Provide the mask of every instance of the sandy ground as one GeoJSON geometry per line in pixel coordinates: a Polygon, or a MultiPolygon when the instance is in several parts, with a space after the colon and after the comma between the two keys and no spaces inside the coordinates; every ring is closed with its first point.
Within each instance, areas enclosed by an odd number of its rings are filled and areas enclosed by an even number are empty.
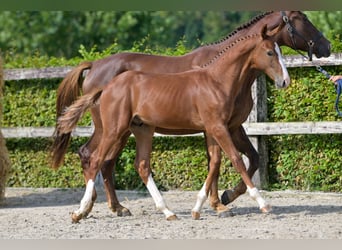
{"type": "Polygon", "coordinates": [[[77,210],[85,189],[44,189],[6,188],[5,200],[0,207],[0,239],[247,239],[342,239],[342,193],[302,192],[289,191],[273,192],[262,192],[262,194],[273,207],[272,213],[266,215],[260,213],[256,203],[246,194],[240,197],[230,205],[232,216],[224,218],[218,217],[206,201],[200,220],[192,220],[191,215],[191,210],[195,203],[197,192],[171,191],[162,193],[170,209],[177,214],[179,221],[166,221],[163,214],[156,210],[152,198],[148,193],[131,191],[118,191],[119,198],[123,205],[130,209],[133,215],[129,217],[119,217],[108,209],[103,190],[98,191],[99,195],[91,214],[85,219],[76,224],[71,223],[70,212],[77,210]]]}

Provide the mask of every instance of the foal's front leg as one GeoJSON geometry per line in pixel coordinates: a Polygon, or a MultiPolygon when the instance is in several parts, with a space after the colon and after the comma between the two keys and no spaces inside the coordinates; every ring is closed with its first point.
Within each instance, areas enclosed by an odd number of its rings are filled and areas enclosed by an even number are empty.
{"type": "Polygon", "coordinates": [[[222,149],[227,155],[231,161],[234,167],[241,176],[246,186],[250,196],[255,200],[256,200],[259,205],[260,210],[264,212],[268,212],[271,210],[271,206],[262,198],[257,188],[253,184],[249,175],[247,172],[246,167],[243,161],[241,156],[235,146],[228,130],[224,125],[218,125],[213,128],[206,130],[211,133],[218,143],[222,149]]]}
{"type": "MultiPolygon", "coordinates": [[[[254,174],[259,166],[259,155],[252,144],[247,135],[242,125],[240,127],[232,132],[232,138],[235,145],[238,151],[247,156],[249,161],[249,166],[247,172],[251,179],[254,174]]],[[[245,184],[242,179],[236,187],[230,190],[225,190],[222,195],[221,198],[222,203],[226,205],[230,203],[240,196],[240,195],[245,193],[247,189],[245,184]]],[[[263,213],[264,212],[268,212],[266,209],[263,213]]]]}

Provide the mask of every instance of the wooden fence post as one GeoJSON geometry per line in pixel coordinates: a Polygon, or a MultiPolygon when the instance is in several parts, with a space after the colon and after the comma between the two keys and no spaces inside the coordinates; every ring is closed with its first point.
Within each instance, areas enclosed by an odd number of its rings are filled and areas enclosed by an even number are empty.
{"type": "MultiPolygon", "coordinates": [[[[267,119],[267,94],[266,77],[263,73],[255,80],[252,86],[252,97],[254,101],[254,105],[252,110],[246,122],[265,122],[267,119]]],[[[259,164],[259,168],[253,176],[252,180],[257,187],[263,189],[267,188],[268,184],[268,151],[266,141],[264,136],[249,136],[250,139],[253,145],[259,154],[260,159],[259,164]]],[[[243,158],[246,165],[248,168],[249,164],[248,158],[244,156],[243,158]]]]}

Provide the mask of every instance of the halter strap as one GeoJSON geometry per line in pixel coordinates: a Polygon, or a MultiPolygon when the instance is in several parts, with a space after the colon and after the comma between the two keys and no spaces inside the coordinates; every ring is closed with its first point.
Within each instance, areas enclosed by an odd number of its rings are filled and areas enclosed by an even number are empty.
{"type": "Polygon", "coordinates": [[[295,51],[300,54],[304,57],[309,59],[309,61],[312,61],[313,49],[315,45],[316,42],[323,37],[323,34],[320,32],[318,37],[317,38],[313,40],[309,40],[309,41],[301,34],[298,31],[291,23],[289,18],[286,14],[285,11],[281,11],[282,18],[285,23],[286,28],[289,33],[291,40],[292,43],[295,51]],[[308,57],[298,50],[295,38],[295,34],[296,35],[300,38],[305,41],[305,42],[308,46],[309,50],[308,51],[308,57]]]}

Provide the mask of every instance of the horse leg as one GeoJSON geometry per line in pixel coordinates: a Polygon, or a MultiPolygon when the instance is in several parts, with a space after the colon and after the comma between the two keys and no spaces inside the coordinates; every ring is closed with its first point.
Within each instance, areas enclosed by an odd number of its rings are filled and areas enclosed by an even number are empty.
{"type": "Polygon", "coordinates": [[[217,211],[220,217],[228,215],[229,208],[222,204],[219,198],[218,193],[218,186],[219,170],[221,162],[221,149],[217,143],[213,138],[209,136],[209,138],[205,133],[206,144],[207,148],[206,153],[207,151],[208,165],[208,170],[209,172],[211,168],[212,170],[212,183],[210,189],[209,196],[210,194],[210,206],[216,211],[217,211]]]}
{"type": "Polygon", "coordinates": [[[250,196],[255,200],[256,200],[259,205],[260,210],[263,212],[270,212],[271,208],[262,197],[257,189],[252,182],[251,178],[247,172],[245,165],[242,158],[234,144],[231,136],[227,128],[223,125],[217,125],[212,128],[207,129],[208,133],[211,132],[211,133],[222,149],[228,156],[237,172],[241,175],[242,179],[247,187],[247,191],[248,191],[250,196]]]}
{"type": "MultiPolygon", "coordinates": [[[[232,138],[234,142],[235,145],[239,151],[248,157],[249,163],[249,167],[247,171],[250,178],[252,178],[253,175],[258,168],[259,162],[259,157],[258,153],[253,146],[245,132],[244,128],[241,125],[239,128],[232,133],[232,138]]],[[[240,195],[245,193],[247,189],[245,183],[241,180],[236,187],[231,190],[225,190],[221,196],[221,199],[222,203],[226,205],[230,203],[240,196],[240,195]]]]}
{"type": "MultiPolygon", "coordinates": [[[[114,159],[106,160],[103,165],[101,169],[101,172],[103,177],[107,200],[109,209],[114,212],[116,212],[118,216],[130,216],[132,215],[130,211],[119,203],[115,190],[115,181],[113,177],[113,172],[116,160],[118,156],[117,155],[114,159]]],[[[131,133],[129,131],[122,139],[121,147],[118,154],[119,155],[126,144],[129,137],[131,133]]]]}
{"type": "Polygon", "coordinates": [[[150,156],[152,149],[152,139],[154,131],[154,128],[149,126],[143,125],[132,125],[131,130],[135,136],[136,140],[136,152],[135,167],[140,176],[142,180],[146,186],[154,201],[157,209],[163,212],[167,220],[176,220],[177,218],[173,212],[169,210],[161,194],[156,185],[152,176],[152,172],[150,166],[150,156]]]}
{"type": "MultiPolygon", "coordinates": [[[[117,216],[127,216],[131,215],[130,211],[119,203],[115,190],[114,180],[112,174],[116,159],[110,159],[112,160],[105,161],[101,169],[102,174],[104,181],[104,185],[109,209],[114,212],[117,212],[117,216]]],[[[90,158],[91,154],[95,151],[101,139],[102,133],[102,124],[99,113],[99,106],[94,106],[91,110],[92,117],[94,125],[94,131],[91,137],[86,144],[81,146],[78,152],[80,158],[84,176],[86,176],[89,168],[90,162],[90,158]]],[[[94,203],[97,196],[95,188],[94,187],[92,197],[92,203],[94,203]]],[[[122,144],[122,148],[126,145],[127,138],[122,144]]],[[[85,183],[87,184],[88,180],[85,177],[85,183]]],[[[130,132],[127,137],[130,135],[130,132]]]]}
{"type": "Polygon", "coordinates": [[[119,155],[122,151],[126,144],[129,137],[131,133],[127,131],[127,134],[122,137],[122,139],[120,149],[118,153],[114,158],[107,160],[105,160],[102,166],[101,171],[103,178],[107,201],[109,209],[113,212],[116,212],[118,216],[130,216],[132,215],[130,211],[126,207],[122,206],[118,200],[116,193],[115,183],[115,179],[113,178],[113,174],[115,166],[115,163],[119,155]]]}
{"type": "Polygon", "coordinates": [[[91,154],[89,167],[87,169],[84,173],[87,184],[85,193],[80,203],[79,209],[73,212],[71,216],[73,222],[77,222],[88,215],[93,205],[92,197],[95,189],[94,182],[97,174],[106,158],[111,159],[115,158],[120,151],[121,147],[122,137],[125,133],[124,131],[128,131],[125,127],[125,123],[127,127],[128,122],[126,123],[123,122],[119,125],[124,125],[116,129],[107,129],[106,133],[103,133],[98,148],[91,154]]]}
{"type": "MultiPolygon", "coordinates": [[[[81,164],[86,185],[87,185],[88,181],[89,180],[85,177],[89,175],[87,171],[90,171],[90,158],[91,154],[95,151],[98,144],[101,138],[102,132],[102,125],[99,114],[99,107],[95,107],[91,109],[92,116],[95,128],[93,133],[89,140],[83,145],[79,148],[78,153],[79,156],[81,161],[81,164]]],[[[88,213],[90,213],[97,197],[97,195],[95,187],[94,186],[92,193],[92,195],[91,204],[89,204],[89,208],[87,210],[88,213]]],[[[84,214],[84,218],[88,215],[84,214]]]]}
{"type": "MultiPolygon", "coordinates": [[[[219,166],[221,165],[209,164],[209,169],[207,177],[204,184],[201,189],[197,196],[197,200],[195,205],[193,209],[192,210],[192,218],[196,220],[200,218],[200,212],[208,196],[210,191],[214,188],[215,190],[214,179],[218,180],[219,170],[219,166]]],[[[208,153],[210,157],[212,152],[211,149],[217,145],[216,141],[211,137],[207,135],[206,136],[207,148],[209,152],[208,153]]],[[[215,196],[214,194],[213,199],[216,200],[215,196]]],[[[218,195],[216,192],[216,194],[218,200],[218,195]]],[[[211,157],[210,161],[211,163],[211,159],[214,157],[211,157]]]]}

